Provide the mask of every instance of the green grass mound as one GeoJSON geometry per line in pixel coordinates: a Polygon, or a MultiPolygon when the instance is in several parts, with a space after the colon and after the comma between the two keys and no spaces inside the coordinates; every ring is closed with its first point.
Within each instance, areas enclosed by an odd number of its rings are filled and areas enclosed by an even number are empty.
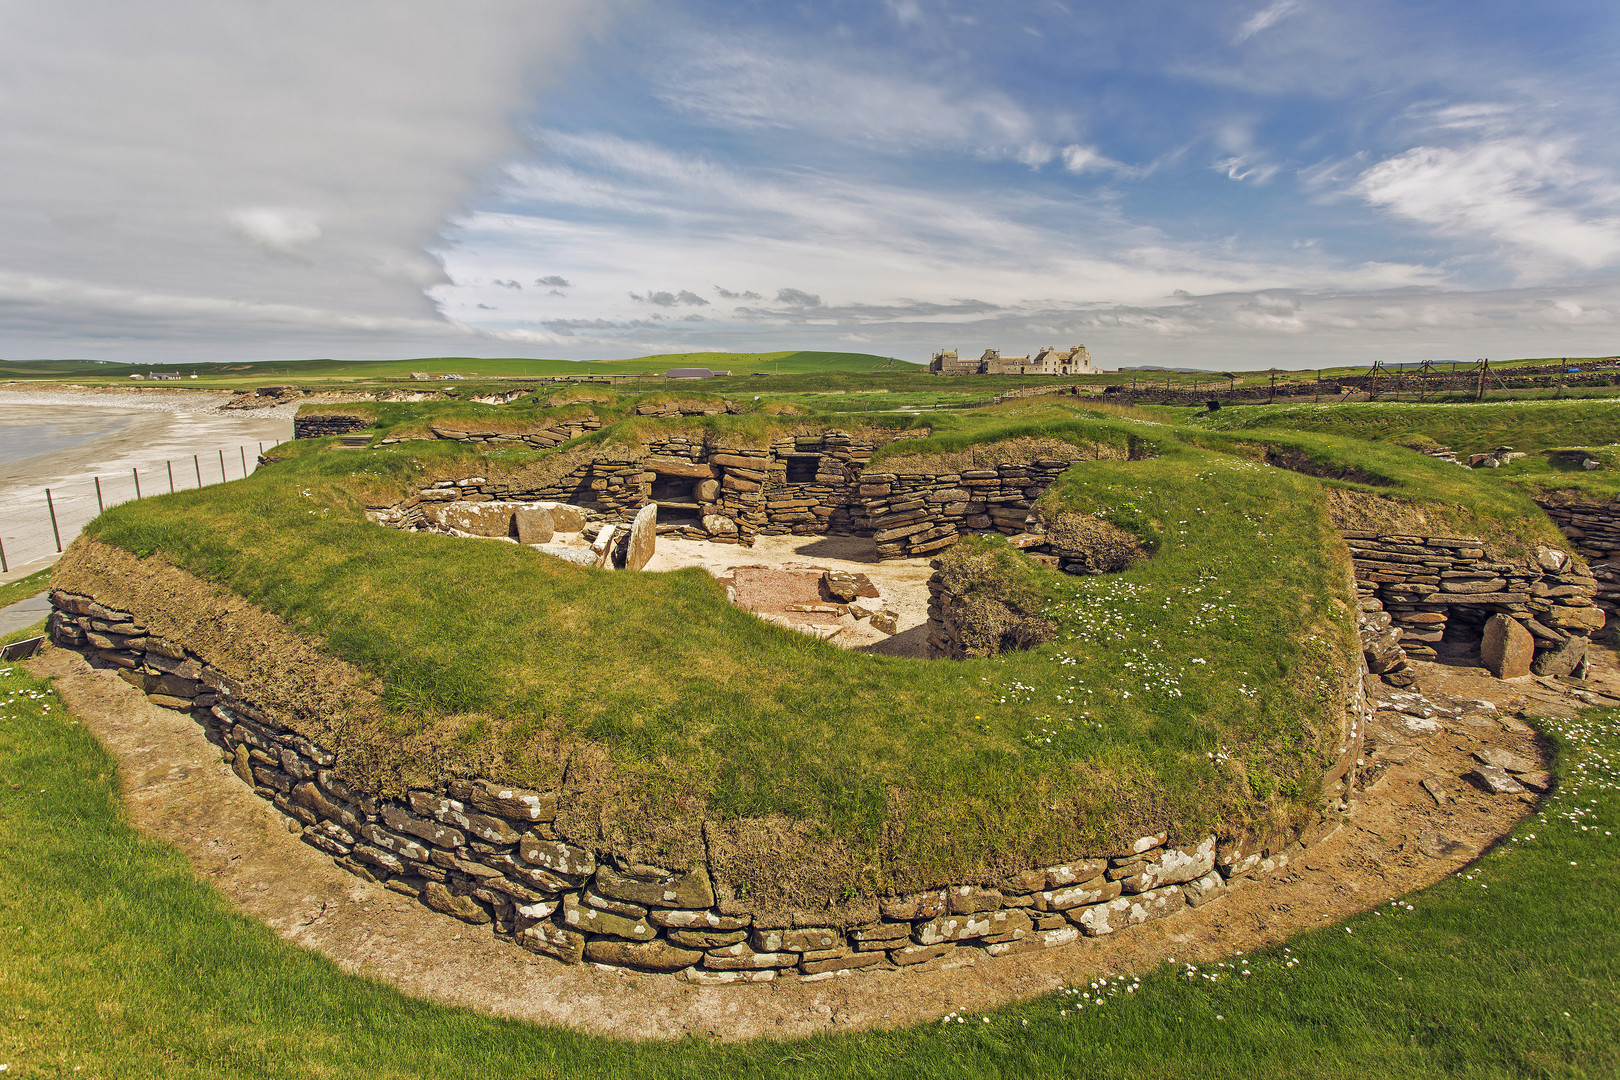
{"type": "MultiPolygon", "coordinates": [[[[1136,538],[1153,557],[1111,576],[1075,579],[1034,564],[996,538],[982,540],[1037,590],[1054,634],[1031,650],[953,664],[851,653],[764,622],[730,605],[707,573],[627,574],[582,569],[524,547],[394,531],[368,524],[362,511],[441,478],[475,475],[518,481],[589,439],[550,455],[519,448],[482,455],[460,442],[413,442],[366,453],[330,452],[324,439],[281,446],[279,462],[243,481],[125,504],[98,518],[86,532],[102,544],[171,563],[286,620],[294,630],[381,681],[387,710],[371,728],[372,746],[348,764],[350,781],[388,794],[410,784],[481,772],[503,782],[551,784],[568,763],[573,789],[560,827],[578,841],[665,866],[701,858],[701,822],[732,822],[763,849],[787,847],[731,885],[764,903],[806,902],[949,881],[994,880],[1009,872],[1104,850],[1164,827],[1179,841],[1302,820],[1314,808],[1323,768],[1334,757],[1357,651],[1347,561],[1330,516],[1340,499],[1371,498],[1444,516],[1469,502],[1517,520],[1521,542],[1538,528],[1522,497],[1406,451],[1368,451],[1358,467],[1391,479],[1378,490],[1261,463],[1266,440],[1235,440],[1111,418],[1023,421],[967,416],[952,431],[904,444],[910,455],[989,453],[1015,439],[1061,439],[1085,453],[1041,501],[1041,514],[1090,513],[1136,538]],[[800,860],[793,875],[769,869],[800,860]]],[[[803,421],[758,414],[629,422],[645,428],[803,421]]],[[[1350,460],[1354,445],[1317,436],[1305,449],[1350,460]]]]}

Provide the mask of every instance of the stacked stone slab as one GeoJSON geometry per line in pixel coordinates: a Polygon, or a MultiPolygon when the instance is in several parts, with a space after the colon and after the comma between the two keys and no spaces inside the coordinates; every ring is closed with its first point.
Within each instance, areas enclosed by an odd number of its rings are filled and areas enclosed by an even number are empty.
{"type": "Polygon", "coordinates": [[[294,439],[307,439],[343,435],[363,430],[371,425],[372,420],[346,415],[299,415],[294,418],[294,439]]]}
{"type": "Polygon", "coordinates": [[[1347,703],[1346,741],[1325,779],[1328,808],[1304,826],[1223,842],[1212,836],[1173,846],[1165,833],[1140,838],[1126,850],[1023,871],[1001,881],[955,884],[904,895],[873,897],[842,905],[837,912],[762,913],[737,900],[719,898],[706,867],[675,869],[622,862],[571,841],[554,827],[565,792],[529,790],[462,777],[385,800],[343,783],[338,756],[297,732],[288,720],[243,698],[236,680],[202,660],[196,646],[150,636],[141,616],[102,605],[90,596],[52,592],[51,640],[111,667],[160,706],[187,712],[204,726],[236,776],[284,814],[304,842],[329,855],[346,871],[422,902],[429,908],[555,959],[672,973],[702,983],[759,982],[788,976],[813,981],[856,970],[935,966],[963,959],[1049,949],[1177,915],[1284,866],[1333,829],[1347,804],[1366,706],[1364,696],[1347,703]]]}
{"type": "Polygon", "coordinates": [[[949,547],[963,531],[996,531],[1011,535],[1026,531],[1034,501],[1071,465],[1073,459],[1047,459],[1022,464],[1012,463],[948,474],[884,472],[863,474],[857,489],[862,511],[881,558],[921,557],[949,547]]]}
{"type": "Polygon", "coordinates": [[[1517,622],[1533,637],[1537,664],[1559,667],[1578,651],[1583,657],[1586,638],[1604,625],[1604,612],[1594,604],[1597,581],[1565,553],[1538,547],[1530,564],[1522,565],[1491,559],[1478,538],[1344,531],[1340,533],[1350,547],[1364,612],[1372,610],[1364,601],[1374,599],[1400,632],[1399,644],[1409,658],[1430,659],[1437,655],[1434,646],[1443,640],[1479,642],[1487,622],[1499,613],[1517,622]]]}
{"type": "Polygon", "coordinates": [[[1556,494],[1536,501],[1570,541],[1578,553],[1587,560],[1596,585],[1594,595],[1597,606],[1611,618],[1620,613],[1620,501],[1598,502],[1556,494]]]}

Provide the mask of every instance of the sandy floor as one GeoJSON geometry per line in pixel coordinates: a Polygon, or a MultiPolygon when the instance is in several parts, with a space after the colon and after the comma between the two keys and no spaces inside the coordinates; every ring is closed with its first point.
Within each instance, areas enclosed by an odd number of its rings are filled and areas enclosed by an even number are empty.
{"type": "Polygon", "coordinates": [[[645,570],[664,571],[691,566],[703,567],[722,580],[735,577],[740,567],[788,571],[810,586],[802,595],[786,587],[776,592],[759,587],[759,573],[753,575],[756,587],[739,591],[739,602],[765,617],[802,628],[819,628],[819,636],[844,647],[901,656],[926,657],[929,559],[913,559],[878,562],[873,541],[860,537],[761,536],[751,548],[684,539],[658,538],[656,554],[645,570]],[[872,628],[869,621],[847,615],[788,612],[787,605],[819,601],[813,583],[825,569],[865,574],[879,590],[878,600],[896,615],[897,631],[892,637],[872,628]]]}
{"type": "Polygon", "coordinates": [[[63,547],[99,512],[95,481],[101,480],[101,505],[111,505],[135,497],[134,470],[139,470],[142,496],[169,491],[171,468],[175,490],[204,485],[240,477],[254,468],[258,447],[291,438],[293,405],[252,412],[219,410],[232,396],[224,392],[136,391],[122,388],[73,390],[61,387],[26,389],[11,383],[0,389],[0,423],[56,425],[97,432],[84,443],[0,465],[0,536],[12,571],[34,569],[48,563],[57,549],[44,492],[50,488],[63,547]]]}
{"type": "Polygon", "coordinates": [[[1530,796],[1487,796],[1462,780],[1474,752],[1488,745],[1539,758],[1543,749],[1519,715],[1574,714],[1591,690],[1620,694],[1620,675],[1611,652],[1599,651],[1592,680],[1579,690],[1530,678],[1503,684],[1476,668],[1420,664],[1418,692],[1388,691],[1369,730],[1369,762],[1379,774],[1338,832],[1262,884],[1250,884],[1175,918],[1042,953],[996,958],[965,949],[956,967],[862,972],[812,984],[791,977],[755,985],[698,986],[670,977],[562,965],[447,919],[377,885],[361,882],[288,834],[285,818],[239,783],[189,716],[157,708],[111,671],[93,670],[78,654],[52,648],[28,665],[36,675],[51,675],[72,710],[117,758],[132,824],[183,851],[201,877],[287,940],[326,955],[347,971],[379,978],[410,994],[498,1015],[635,1038],[801,1036],[833,1028],[887,1027],[933,1020],[955,1008],[980,1009],[1112,973],[1144,973],[1170,958],[1202,964],[1286,940],[1290,935],[1376,906],[1467,865],[1532,809],[1530,796]],[[1450,798],[1442,805],[1421,785],[1436,782],[1450,798]]]}

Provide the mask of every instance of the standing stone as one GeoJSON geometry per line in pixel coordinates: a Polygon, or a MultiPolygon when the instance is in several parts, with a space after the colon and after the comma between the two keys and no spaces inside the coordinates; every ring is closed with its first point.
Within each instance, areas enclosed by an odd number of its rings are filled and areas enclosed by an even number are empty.
{"type": "Polygon", "coordinates": [[[614,537],[616,526],[610,523],[602,527],[591,545],[591,549],[596,558],[595,565],[600,568],[607,569],[613,569],[613,561],[614,537]]]}
{"type": "Polygon", "coordinates": [[[514,520],[518,541],[523,544],[544,544],[551,540],[555,531],[554,521],[551,514],[547,509],[539,507],[521,507],[515,511],[514,520]]]}
{"type": "Polygon", "coordinates": [[[658,508],[656,503],[648,503],[639,510],[632,522],[627,550],[625,568],[629,570],[641,570],[654,555],[656,546],[656,521],[658,508]]]}
{"type": "Polygon", "coordinates": [[[1496,678],[1507,679],[1529,675],[1534,652],[1534,638],[1519,622],[1503,614],[1495,614],[1486,622],[1481,645],[1481,657],[1484,665],[1496,678]]]}

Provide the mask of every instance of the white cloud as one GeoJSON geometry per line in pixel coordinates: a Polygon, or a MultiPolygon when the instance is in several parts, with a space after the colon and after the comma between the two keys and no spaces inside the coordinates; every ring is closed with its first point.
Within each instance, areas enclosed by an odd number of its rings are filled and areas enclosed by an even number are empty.
{"type": "Polygon", "coordinates": [[[253,208],[239,211],[230,215],[230,221],[245,239],[271,254],[287,256],[297,255],[300,250],[322,237],[322,230],[310,215],[298,211],[269,208],[253,208]]]}
{"type": "Polygon", "coordinates": [[[1532,258],[1521,270],[1540,270],[1543,261],[1589,268],[1612,266],[1620,256],[1620,186],[1612,177],[1575,164],[1566,140],[1507,137],[1478,142],[1462,148],[1419,146],[1374,165],[1362,173],[1350,190],[1368,203],[1447,235],[1510,245],[1532,258]]]}
{"type": "Polygon", "coordinates": [[[1234,43],[1242,43],[1273,26],[1287,16],[1298,10],[1302,5],[1300,0],[1276,0],[1278,1],[1257,12],[1243,23],[1234,38],[1234,43]]]}
{"type": "Polygon", "coordinates": [[[1042,165],[1052,157],[1038,136],[1038,122],[1009,95],[992,89],[966,71],[941,83],[884,72],[883,57],[807,58],[776,42],[702,38],[686,42],[677,51],[686,57],[663,73],[659,94],[666,105],[716,126],[739,131],[800,131],[882,152],[900,152],[944,148],[1042,165]]]}
{"type": "Polygon", "coordinates": [[[101,356],[145,348],[155,324],[116,306],[73,311],[74,298],[109,293],[197,299],[196,325],[179,330],[187,339],[207,337],[213,317],[219,344],[232,345],[229,297],[249,297],[280,312],[337,312],[363,319],[433,321],[437,316],[421,287],[443,275],[428,254],[445,219],[473,194],[492,165],[518,146],[508,117],[528,104],[541,77],[553,78],[600,8],[583,0],[473,0],[452,6],[432,0],[279,0],[273,5],[244,0],[53,0],[7,4],[0,50],[0,236],[0,272],[81,285],[55,294],[49,314],[8,308],[0,319],[0,348],[8,355],[93,351],[101,356]]]}

